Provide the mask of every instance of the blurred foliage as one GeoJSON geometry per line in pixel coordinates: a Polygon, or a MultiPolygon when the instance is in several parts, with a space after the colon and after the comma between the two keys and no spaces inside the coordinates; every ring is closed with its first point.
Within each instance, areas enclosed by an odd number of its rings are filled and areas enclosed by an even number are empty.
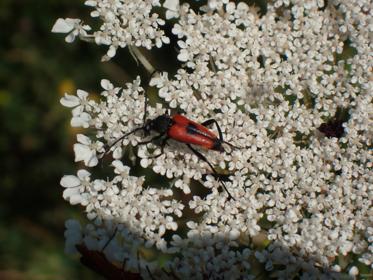
{"type": "Polygon", "coordinates": [[[89,11],[83,6],[83,1],[63,0],[32,1],[28,0],[0,0],[0,23],[2,27],[0,34],[0,112],[2,121],[0,139],[1,167],[0,187],[0,279],[88,279],[96,276],[91,272],[63,252],[64,240],[64,221],[69,218],[78,216],[80,209],[72,207],[62,199],[62,189],[59,184],[62,175],[75,173],[72,149],[76,132],[71,130],[69,125],[70,113],[59,104],[59,99],[65,91],[73,93],[79,87],[94,91],[99,85],[99,79],[109,75],[100,62],[103,51],[92,44],[77,42],[73,44],[66,44],[62,36],[49,32],[58,17],[80,17],[89,16],[89,11]]]}
{"type": "MultiPolygon", "coordinates": [[[[64,223],[66,219],[83,217],[81,208],[71,206],[62,199],[62,189],[58,183],[64,174],[75,174],[77,167],[74,163],[73,146],[78,130],[70,128],[70,111],[60,105],[59,100],[65,91],[73,95],[78,87],[93,93],[100,91],[100,79],[108,78],[118,85],[122,86],[139,75],[147,75],[142,68],[138,66],[127,50],[122,50],[118,53],[114,62],[101,63],[101,58],[107,49],[76,40],[73,44],[66,44],[63,35],[51,33],[51,28],[58,17],[80,18],[91,24],[97,24],[89,18],[89,9],[83,5],[84,1],[64,0],[0,0],[0,23],[3,28],[0,34],[0,111],[2,123],[0,138],[1,167],[0,186],[0,279],[85,279],[98,278],[91,271],[80,265],[78,261],[64,254],[64,223]]],[[[175,53],[175,46],[171,45],[161,50],[146,54],[158,68],[171,71],[177,67],[171,63],[164,65],[162,59],[166,54],[175,53]]],[[[167,26],[167,34],[172,33],[167,26]]]]}

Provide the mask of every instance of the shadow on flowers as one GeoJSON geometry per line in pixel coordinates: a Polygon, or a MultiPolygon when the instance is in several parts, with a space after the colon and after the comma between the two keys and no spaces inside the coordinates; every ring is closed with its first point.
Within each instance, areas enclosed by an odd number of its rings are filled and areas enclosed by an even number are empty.
{"type": "MultiPolygon", "coordinates": [[[[65,233],[66,239],[66,250],[71,253],[79,251],[81,263],[106,279],[269,279],[352,279],[357,267],[349,267],[350,274],[340,273],[339,270],[345,270],[352,260],[352,256],[342,256],[335,259],[335,264],[332,269],[323,265],[315,259],[300,256],[301,248],[296,252],[292,252],[287,248],[275,242],[269,243],[264,231],[252,238],[246,237],[242,234],[238,236],[226,236],[222,233],[215,233],[193,234],[188,234],[188,240],[182,239],[178,236],[172,236],[170,242],[171,246],[162,250],[156,249],[165,245],[156,244],[156,246],[141,238],[122,224],[116,224],[112,221],[103,221],[99,224],[88,224],[82,229],[81,225],[76,220],[70,220],[66,222],[67,229],[65,233]]],[[[360,271],[362,277],[370,277],[369,271],[360,271]]]]}

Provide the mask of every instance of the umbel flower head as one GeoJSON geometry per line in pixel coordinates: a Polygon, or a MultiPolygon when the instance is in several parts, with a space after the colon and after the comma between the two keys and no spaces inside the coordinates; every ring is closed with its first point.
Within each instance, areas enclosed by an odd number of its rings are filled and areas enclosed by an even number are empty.
{"type": "MultiPolygon", "coordinates": [[[[62,105],[73,109],[72,126],[87,128],[87,134],[78,134],[74,147],[75,159],[87,166],[73,175],[66,175],[61,180],[66,201],[84,206],[90,223],[83,227],[75,221],[67,221],[66,246],[68,252],[74,252],[78,243],[93,251],[102,251],[110,262],[146,277],[164,278],[168,275],[182,279],[198,278],[227,279],[251,278],[258,274],[258,260],[272,277],[287,279],[297,276],[337,278],[344,272],[356,277],[361,266],[373,267],[373,174],[372,165],[373,107],[371,43],[370,37],[372,4],[368,1],[280,1],[266,2],[266,10],[242,3],[212,0],[203,3],[199,11],[177,1],[165,1],[166,16],[170,21],[179,49],[178,60],[182,63],[175,75],[162,71],[153,76],[149,84],[141,76],[120,89],[105,79],[101,80],[102,92],[99,100],[91,98],[85,91],[78,90],[77,95],[66,94],[61,100],[62,105]],[[171,139],[163,150],[156,143],[140,144],[152,136],[145,137],[139,132],[117,141],[121,136],[143,125],[144,114],[152,119],[165,113],[167,108],[182,111],[185,116],[199,123],[212,118],[218,122],[227,142],[242,148],[220,153],[197,148],[217,170],[230,175],[225,185],[234,199],[230,199],[207,165],[181,143],[171,139]],[[163,103],[145,107],[145,93],[149,86],[155,87],[163,103]],[[109,175],[101,179],[92,168],[101,162],[109,168],[109,175]],[[164,180],[149,180],[149,169],[156,177],[164,180]],[[349,265],[338,262],[342,255],[349,265]],[[346,112],[336,121],[337,112],[346,112]]],[[[95,10],[90,14],[103,20],[101,28],[90,35],[85,32],[91,29],[76,19],[58,20],[53,29],[94,41],[109,46],[107,57],[113,57],[118,48],[127,46],[160,47],[169,40],[161,28],[165,21],[153,10],[159,1],[116,1],[99,0],[85,2],[95,10]]]]}

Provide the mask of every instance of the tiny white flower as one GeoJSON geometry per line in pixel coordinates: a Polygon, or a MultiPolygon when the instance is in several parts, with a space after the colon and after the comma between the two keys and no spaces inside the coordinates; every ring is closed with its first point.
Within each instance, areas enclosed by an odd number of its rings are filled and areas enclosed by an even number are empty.
{"type": "Polygon", "coordinates": [[[82,194],[84,191],[85,186],[90,180],[90,174],[88,171],[84,170],[79,170],[77,174],[78,176],[71,175],[67,175],[63,176],[60,182],[61,186],[63,186],[65,189],[63,193],[63,196],[65,200],[69,200],[71,204],[84,204],[85,202],[85,198],[82,194]]]}
{"type": "Polygon", "coordinates": [[[59,18],[55,23],[52,28],[52,32],[57,33],[68,33],[72,31],[75,27],[76,25],[80,23],[81,20],[79,19],[66,18],[66,19],[59,18]]]}
{"type": "Polygon", "coordinates": [[[70,95],[66,93],[65,93],[64,97],[60,99],[60,103],[64,106],[66,107],[73,108],[72,113],[73,116],[71,120],[71,125],[74,127],[81,127],[88,128],[90,124],[89,123],[91,119],[91,115],[88,113],[84,111],[86,110],[90,110],[91,108],[91,104],[89,104],[89,102],[87,98],[88,97],[88,93],[82,90],[77,90],[77,96],[70,95]]]}
{"type": "Polygon", "coordinates": [[[236,229],[232,229],[229,234],[229,238],[232,240],[236,240],[240,235],[240,232],[236,229]]]}
{"type": "Polygon", "coordinates": [[[93,148],[91,140],[86,136],[82,134],[77,134],[77,139],[79,143],[74,144],[75,161],[77,162],[80,161],[84,161],[84,164],[88,167],[92,167],[97,165],[98,161],[97,155],[96,154],[96,150],[93,148]]]}
{"type": "Polygon", "coordinates": [[[178,60],[182,61],[180,62],[184,62],[188,61],[189,57],[189,55],[187,51],[183,49],[181,49],[179,55],[177,56],[178,60]]]}
{"type": "Polygon", "coordinates": [[[357,267],[356,266],[352,266],[349,270],[349,275],[353,276],[357,276],[359,273],[359,271],[357,267]]]}
{"type": "Polygon", "coordinates": [[[167,10],[166,13],[166,19],[168,19],[175,18],[179,16],[179,12],[178,12],[180,8],[179,5],[179,0],[166,0],[163,5],[167,10]]]}
{"type": "Polygon", "coordinates": [[[65,95],[63,98],[61,98],[60,102],[63,106],[71,108],[76,107],[80,104],[80,100],[77,96],[69,95],[66,92],[65,95]]]}
{"type": "Polygon", "coordinates": [[[70,33],[66,36],[65,41],[68,43],[72,43],[75,39],[77,36],[86,37],[87,35],[87,31],[91,31],[91,27],[87,25],[82,25],[80,19],[76,19],[68,18],[65,19],[59,18],[55,23],[53,27],[52,28],[52,32],[57,33],[70,33]]]}

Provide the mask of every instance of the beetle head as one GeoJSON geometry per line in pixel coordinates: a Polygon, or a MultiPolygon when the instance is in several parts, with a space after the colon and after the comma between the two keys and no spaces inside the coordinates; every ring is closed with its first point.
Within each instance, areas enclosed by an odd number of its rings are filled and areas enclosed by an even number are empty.
{"type": "Polygon", "coordinates": [[[153,130],[161,134],[165,134],[169,128],[172,124],[172,120],[170,116],[166,114],[162,115],[161,115],[156,118],[152,120],[148,120],[145,125],[144,128],[145,134],[149,134],[151,130],[153,130]]]}

